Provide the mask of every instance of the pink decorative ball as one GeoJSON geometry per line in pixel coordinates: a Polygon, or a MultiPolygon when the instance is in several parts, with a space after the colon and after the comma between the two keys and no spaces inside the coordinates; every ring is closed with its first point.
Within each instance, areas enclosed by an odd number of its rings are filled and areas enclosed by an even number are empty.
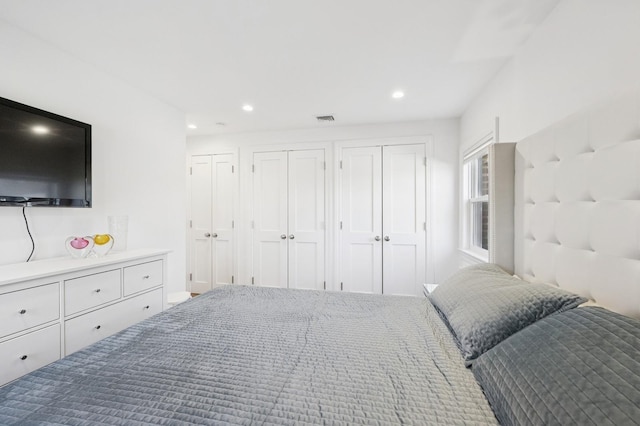
{"type": "Polygon", "coordinates": [[[71,246],[76,249],[83,249],[89,245],[89,241],[83,238],[74,238],[70,243],[71,246]]]}

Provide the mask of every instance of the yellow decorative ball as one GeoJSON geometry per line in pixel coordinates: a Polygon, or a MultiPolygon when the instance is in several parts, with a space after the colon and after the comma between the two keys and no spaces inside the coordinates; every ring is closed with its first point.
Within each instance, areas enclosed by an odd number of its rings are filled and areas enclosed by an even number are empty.
{"type": "Polygon", "coordinates": [[[103,245],[108,243],[111,239],[111,237],[107,234],[98,234],[94,236],[94,241],[96,245],[103,245]]]}

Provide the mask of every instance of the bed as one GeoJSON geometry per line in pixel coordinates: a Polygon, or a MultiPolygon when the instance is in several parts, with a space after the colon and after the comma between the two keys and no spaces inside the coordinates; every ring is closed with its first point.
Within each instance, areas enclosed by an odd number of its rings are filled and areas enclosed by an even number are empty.
{"type": "Polygon", "coordinates": [[[426,298],[341,293],[237,286],[222,287],[179,305],[0,388],[0,424],[398,424],[613,425],[640,424],[640,182],[640,95],[633,92],[571,117],[523,141],[516,147],[515,208],[515,278],[497,265],[476,265],[455,273],[426,298]],[[609,308],[579,306],[591,298],[609,308]]]}
{"type": "Polygon", "coordinates": [[[176,424],[474,424],[632,424],[640,418],[639,321],[603,309],[587,316],[574,314],[569,321],[581,327],[572,339],[559,339],[556,334],[578,329],[562,317],[587,309],[575,307],[587,299],[548,285],[526,283],[489,264],[462,269],[427,298],[342,293],[227,285],[179,305],[0,388],[0,424],[176,424]],[[614,361],[616,370],[592,373],[588,368],[614,361]],[[580,394],[586,375],[594,387],[589,394],[580,394]],[[607,351],[592,352],[593,346],[611,346],[607,351]],[[592,411],[594,401],[605,401],[597,412],[592,411]],[[607,401],[629,398],[613,405],[607,401]],[[608,389],[594,384],[607,383],[608,389]]]}
{"type": "Polygon", "coordinates": [[[471,372],[463,366],[458,349],[446,327],[426,299],[236,286],[217,289],[193,299],[0,389],[0,424],[43,422],[79,424],[107,423],[114,424],[209,424],[222,423],[245,424],[326,424],[392,423],[495,424],[495,418],[471,372]]]}

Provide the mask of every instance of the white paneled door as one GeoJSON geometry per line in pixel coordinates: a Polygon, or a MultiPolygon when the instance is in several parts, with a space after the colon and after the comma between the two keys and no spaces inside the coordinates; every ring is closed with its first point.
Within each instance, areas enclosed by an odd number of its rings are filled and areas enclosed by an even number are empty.
{"type": "Polygon", "coordinates": [[[324,289],[325,251],[325,173],[324,150],[301,150],[288,152],[288,197],[288,279],[290,288],[313,289],[324,289]]]}
{"type": "Polygon", "coordinates": [[[340,271],[341,289],[345,291],[405,295],[419,295],[426,276],[426,183],[425,146],[421,144],[343,148],[340,181],[341,200],[340,213],[340,271]]]}
{"type": "Polygon", "coordinates": [[[217,154],[215,155],[200,155],[192,156],[191,169],[191,210],[190,227],[191,233],[190,278],[192,292],[201,293],[221,285],[234,283],[234,218],[233,211],[235,199],[234,154],[217,154]]]}
{"type": "Polygon", "coordinates": [[[298,150],[294,151],[264,152],[254,153],[253,164],[253,272],[252,281],[255,285],[275,287],[314,289],[323,289],[325,280],[325,183],[324,150],[298,150]]]}
{"type": "Polygon", "coordinates": [[[397,145],[383,147],[383,199],[382,220],[383,294],[421,295],[426,273],[426,255],[425,251],[426,239],[426,184],[425,145],[397,145]]]}
{"type": "Polygon", "coordinates": [[[288,180],[287,152],[270,152],[254,153],[253,170],[253,272],[252,283],[263,286],[276,287],[287,287],[287,265],[288,231],[287,226],[288,180]]]}
{"type": "Polygon", "coordinates": [[[211,289],[212,277],[212,250],[210,237],[211,233],[212,201],[212,181],[211,177],[212,159],[210,155],[202,156],[192,156],[190,173],[191,189],[190,248],[190,274],[191,292],[201,293],[211,289]]]}
{"type": "Polygon", "coordinates": [[[341,272],[341,289],[349,292],[382,293],[382,163],[381,158],[382,152],[380,147],[366,147],[362,148],[346,148],[342,150],[341,175],[341,220],[340,224],[341,248],[340,258],[341,272]]]}

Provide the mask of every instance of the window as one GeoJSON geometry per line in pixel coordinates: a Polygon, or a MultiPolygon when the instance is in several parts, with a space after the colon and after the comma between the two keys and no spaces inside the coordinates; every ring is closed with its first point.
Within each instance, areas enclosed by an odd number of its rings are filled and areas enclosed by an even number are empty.
{"type": "Polygon", "coordinates": [[[463,244],[465,249],[484,260],[488,260],[489,224],[489,176],[488,147],[493,138],[484,141],[466,154],[463,159],[463,244]]]}

